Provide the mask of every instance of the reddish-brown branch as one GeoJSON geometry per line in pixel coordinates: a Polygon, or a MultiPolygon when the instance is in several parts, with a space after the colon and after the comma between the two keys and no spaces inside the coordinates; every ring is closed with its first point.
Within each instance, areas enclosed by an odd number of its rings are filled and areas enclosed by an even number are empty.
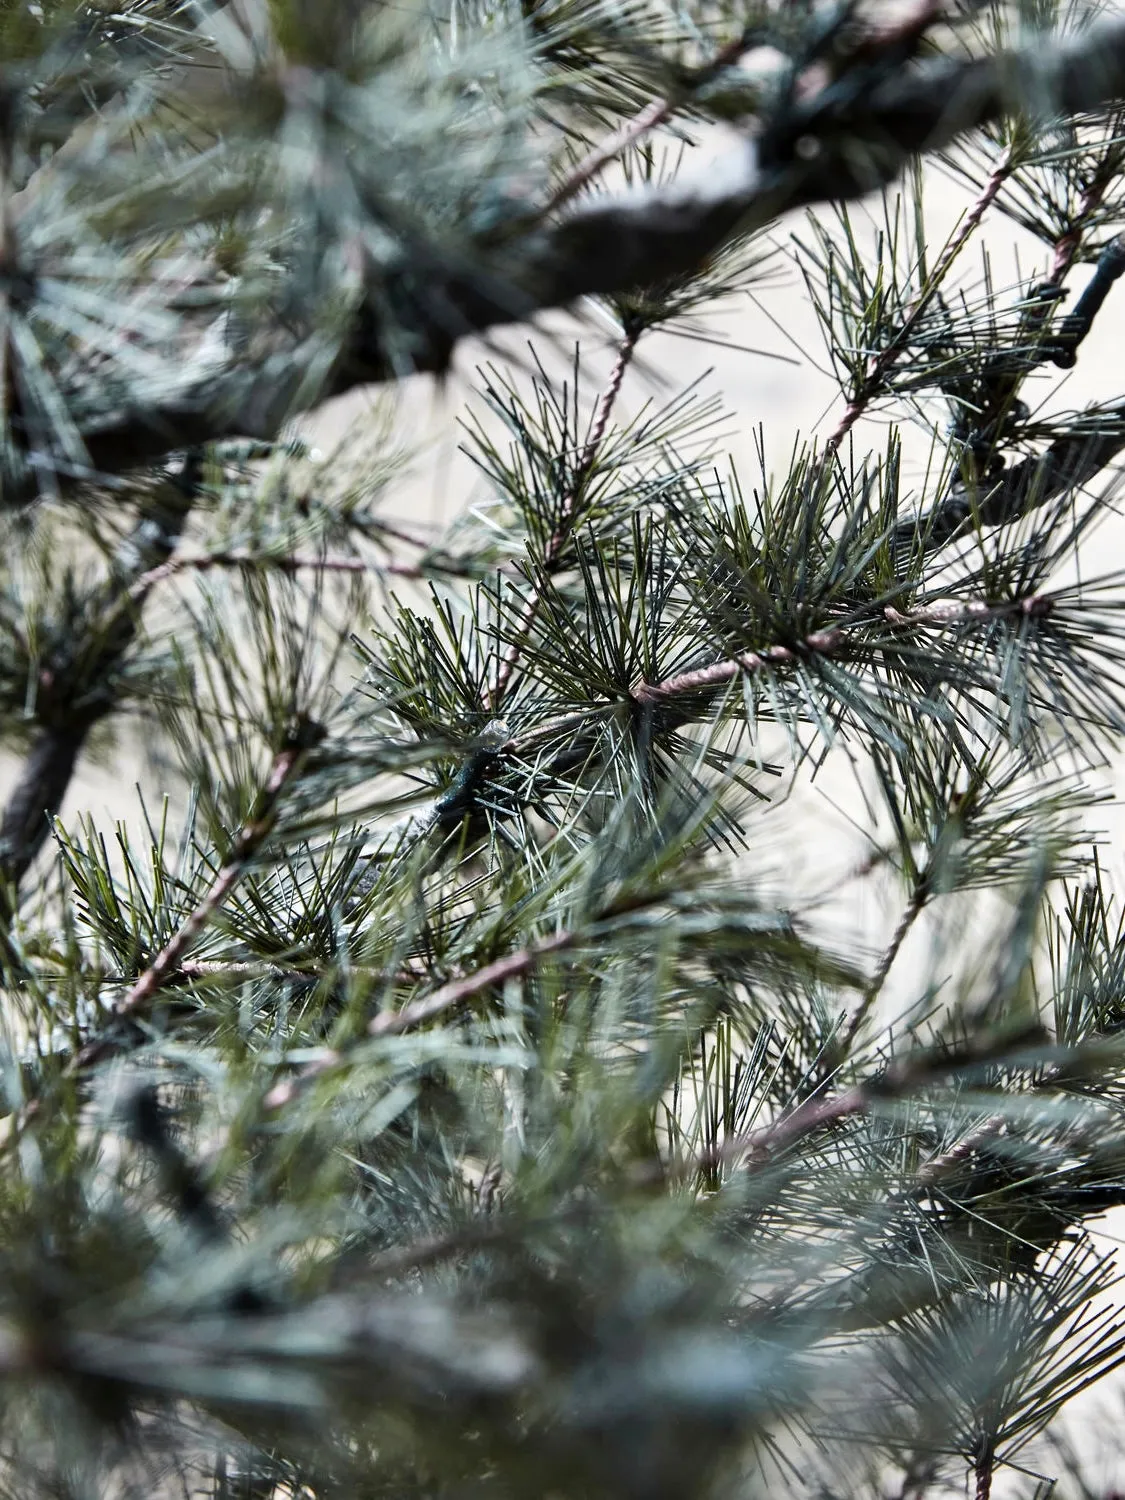
{"type": "Polygon", "coordinates": [[[577,934],[564,929],[550,937],[529,945],[439,989],[432,994],[409,1004],[398,1011],[383,1012],[370,1022],[368,1030],[372,1036],[398,1035],[458,1007],[466,1001],[509,980],[523,976],[536,967],[543,958],[570,948],[577,942],[577,934]]]}
{"type": "MultiPolygon", "coordinates": [[[[652,704],[687,694],[720,688],[745,673],[755,673],[769,667],[789,665],[812,657],[837,655],[855,636],[854,628],[842,626],[809,634],[797,647],[778,645],[766,647],[680,674],[653,684],[641,684],[634,692],[635,702],[652,704]]],[[[882,612],[882,620],[894,627],[950,628],[962,624],[982,623],[1022,615],[1029,618],[1042,617],[1050,613],[1052,602],[1049,596],[1036,594],[1023,599],[990,605],[981,601],[945,601],[903,613],[888,605],[882,612]]]]}
{"type": "MultiPolygon", "coordinates": [[[[610,377],[600,396],[592,416],[588,437],[544,553],[541,566],[548,576],[557,565],[579,517],[582,497],[596,460],[627,370],[632,360],[640,334],[640,328],[628,331],[621,343],[610,377]]],[[[497,710],[509,685],[522,652],[521,640],[531,629],[542,605],[543,589],[535,586],[528,596],[515,627],[515,635],[499,667],[490,695],[493,711],[497,710]]]]}
{"type": "Polygon", "coordinates": [[[1012,152],[1005,150],[955,233],[945,246],[925,286],[909,309],[899,331],[885,349],[872,358],[860,387],[849,402],[836,427],[825,442],[821,458],[822,468],[829,464],[852,429],[879,391],[885,377],[904,352],[911,335],[943,283],[954,262],[980,224],[1013,169],[1012,152]]]}
{"type": "MultiPolygon", "coordinates": [[[[398,1011],[386,1010],[368,1024],[367,1033],[376,1037],[399,1035],[457,1008],[466,1001],[496,986],[529,973],[546,957],[573,947],[579,938],[576,933],[564,930],[550,937],[529,945],[490,964],[447,983],[431,994],[408,1004],[398,1011]]],[[[327,1047],[291,1077],[275,1085],[264,1098],[263,1107],[271,1111],[286,1107],[306,1085],[345,1061],[345,1054],[327,1047]]]]}
{"type": "Polygon", "coordinates": [[[923,884],[919,883],[915,888],[883,953],[873,976],[865,990],[861,1001],[836,1045],[840,1055],[846,1056],[861,1028],[874,1008],[883,989],[905,940],[926,905],[927,893],[923,884]]]}
{"type": "MultiPolygon", "coordinates": [[[[652,101],[584,156],[548,198],[537,217],[546,217],[578,194],[615,158],[650,132],[668,121],[680,105],[674,98],[659,98],[652,101]]],[[[741,36],[727,44],[717,52],[706,72],[712,74],[737,62],[747,49],[747,40],[741,36]]]]}
{"type": "Polygon", "coordinates": [[[429,577],[429,570],[418,564],[391,562],[378,563],[351,557],[330,557],[311,554],[285,554],[259,553],[244,549],[231,549],[199,554],[179,554],[141,576],[130,590],[135,596],[143,596],[155,585],[185,571],[205,572],[215,568],[253,568],[270,569],[290,574],[303,571],[357,574],[372,574],[419,580],[429,577]]]}
{"type": "MultiPolygon", "coordinates": [[[[144,1015],[156,995],[178,970],[188,949],[240,880],[273,829],[282,795],[303,767],[308,752],[317,737],[315,726],[307,725],[292,741],[276,754],[260,791],[255,809],[238,834],[225,861],[206,893],[124,996],[113,1006],[112,1019],[119,1021],[144,1015]]],[[[113,1049],[111,1041],[95,1037],[76,1054],[69,1069],[75,1073],[93,1065],[113,1049]]]]}
{"type": "MultiPolygon", "coordinates": [[[[759,1129],[723,1142],[687,1164],[694,1170],[711,1170],[719,1166],[741,1162],[751,1168],[769,1164],[784,1150],[820,1128],[866,1113],[886,1101],[900,1099],[922,1087],[971,1067],[1002,1059],[1034,1042],[1045,1040],[1043,1030],[1035,1023],[1018,1035],[983,1036],[956,1055],[940,1052],[924,1052],[892,1064],[876,1077],[862,1082],[835,1095],[810,1098],[759,1129]]],[[[964,1156],[986,1137],[984,1130],[995,1127],[991,1121],[954,1149],[964,1156]]]]}
{"type": "Polygon", "coordinates": [[[1052,263],[1045,285],[1057,287],[1061,285],[1077,254],[1087,227],[1086,220],[1100,207],[1106,192],[1117,173],[1109,173],[1103,168],[1087,186],[1081,197],[1073,225],[1070,230],[1056,241],[1052,263]]]}

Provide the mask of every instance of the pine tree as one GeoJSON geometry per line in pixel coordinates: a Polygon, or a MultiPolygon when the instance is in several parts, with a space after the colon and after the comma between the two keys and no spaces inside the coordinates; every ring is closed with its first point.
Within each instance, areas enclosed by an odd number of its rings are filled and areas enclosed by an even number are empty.
{"type": "MultiPolygon", "coordinates": [[[[1094,1222],[1125,1199],[1125,925],[1113,854],[1090,844],[1105,777],[1125,730],[1125,580],[1099,570],[1095,526],[1113,515],[1125,401],[1045,416],[1042,401],[1125,297],[1125,21],[1066,1],[926,0],[902,9],[770,0],[448,0],[386,7],[367,0],[49,0],[0,6],[0,720],[14,769],[0,809],[3,1163],[0,1185],[0,1495],[456,1497],[924,1496],[1048,1492],[1038,1440],[1069,1402],[1125,1358],[1113,1260],[1094,1222]],[[815,305],[841,396],[834,416],[781,464],[763,434],[761,473],[732,472],[722,453],[721,392],[671,391],[624,413],[656,329],[702,339],[705,310],[789,267],[815,305]],[[434,374],[484,486],[438,536],[392,519],[407,442],[374,423],[352,452],[315,453],[294,424],[334,394],[434,374]],[[855,779],[869,855],[830,895],[847,912],[870,885],[897,908],[881,952],[794,877],[786,799],[836,771],[855,779]],[[563,379],[545,354],[487,365],[463,411],[446,377],[459,342],[564,306],[589,330],[563,379]],[[149,762],[133,817],[112,830],[62,805],[88,758],[119,759],[139,730],[149,762]],[[1040,251],[1017,285],[1000,285],[976,253],[983,222],[1022,225],[1040,251]],[[971,185],[972,207],[945,241],[926,219],[922,154],[971,185]],[[615,358],[598,393],[584,372],[609,319],[615,358]],[[687,147],[718,124],[726,153],[701,173],[687,147]],[[922,478],[902,456],[908,422],[931,446],[922,478]],[[887,227],[865,238],[854,199],[887,227]]],[[[1062,1493],[1094,1494],[1055,1450],[1062,1493]]]]}

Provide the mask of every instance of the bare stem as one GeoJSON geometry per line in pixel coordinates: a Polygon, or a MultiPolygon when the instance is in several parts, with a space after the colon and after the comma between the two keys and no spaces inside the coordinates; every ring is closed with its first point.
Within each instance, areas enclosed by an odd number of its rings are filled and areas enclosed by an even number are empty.
{"type": "Polygon", "coordinates": [[[974,1500],[990,1500],[992,1488],[992,1481],[994,1462],[994,1445],[991,1439],[981,1437],[974,1465],[974,1500]]]}

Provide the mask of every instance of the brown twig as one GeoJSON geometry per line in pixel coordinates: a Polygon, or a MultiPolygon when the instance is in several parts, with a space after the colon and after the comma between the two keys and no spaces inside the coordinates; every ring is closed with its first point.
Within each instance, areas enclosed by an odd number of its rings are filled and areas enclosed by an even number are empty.
{"type": "MultiPolygon", "coordinates": [[[[839,626],[809,634],[795,646],[776,645],[741,654],[652,683],[640,682],[631,694],[634,704],[651,708],[676,700],[720,691],[745,674],[843,654],[854,641],[870,650],[873,640],[863,627],[882,624],[896,630],[909,628],[952,629],[1013,618],[1033,619],[1047,617],[1055,605],[1050,595],[1038,594],[992,605],[981,601],[942,601],[904,613],[888,605],[876,614],[859,616],[839,626]]],[[[595,716],[613,711],[612,701],[603,705],[573,710],[544,721],[490,749],[499,762],[505,757],[526,757],[568,736],[580,736],[595,716]]],[[[383,843],[411,847],[441,826],[442,800],[428,802],[383,832],[383,843]]]]}
{"type": "Polygon", "coordinates": [[[215,568],[252,568],[271,569],[290,574],[303,571],[356,574],[371,574],[419,580],[430,576],[430,571],[420,565],[395,562],[377,563],[358,558],[320,556],[309,554],[287,554],[259,553],[244,549],[230,549],[198,554],[179,554],[141,576],[132,587],[131,592],[135,597],[142,597],[154,586],[185,571],[205,572],[215,568]]]}
{"type": "MultiPolygon", "coordinates": [[[[680,100],[669,97],[655,99],[586,154],[548,197],[537,216],[544,219],[578,194],[616,157],[651,131],[666,123],[677,109],[691,97],[689,92],[680,100]]],[[[738,61],[747,50],[749,44],[746,36],[740,36],[721,48],[703,71],[704,76],[710,76],[738,61]]]]}
{"type": "Polygon", "coordinates": [[[831,463],[845,439],[877,394],[885,377],[904,351],[917,324],[937,293],[954,262],[982,221],[1014,166],[1011,149],[1006,149],[1003,153],[974,202],[943,250],[925,286],[909,309],[900,328],[890,343],[871,360],[863,380],[822,449],[820,464],[824,469],[831,463]]]}
{"type": "MultiPolygon", "coordinates": [[[[650,704],[697,692],[717,689],[733,681],[744,673],[754,673],[773,666],[791,665],[811,657],[836,655],[851,641],[854,632],[850,627],[840,626],[808,634],[796,647],[780,645],[770,646],[679,674],[654,684],[641,684],[634,692],[635,702],[650,704]]],[[[1037,594],[1025,598],[997,604],[988,604],[981,601],[951,601],[937,603],[904,613],[888,605],[881,612],[883,620],[896,629],[914,627],[942,629],[967,624],[985,623],[1015,616],[1040,619],[1051,612],[1052,601],[1049,595],[1037,594]]]]}
{"type": "MultiPolygon", "coordinates": [[[[466,1001],[496,986],[529,973],[545,957],[573,947],[579,938],[576,933],[564,930],[550,937],[529,945],[473,972],[450,981],[431,994],[408,1004],[398,1011],[384,1010],[368,1024],[367,1033],[376,1037],[399,1035],[458,1007],[466,1001]]],[[[263,1099],[263,1107],[271,1112],[289,1105],[309,1083],[344,1062],[345,1053],[326,1047],[316,1058],[304,1064],[295,1075],[274,1085],[263,1099]]]]}
{"type": "MultiPolygon", "coordinates": [[[[543,574],[549,576],[558,564],[580,514],[580,505],[586,485],[590,477],[626,372],[632,360],[641,331],[637,326],[627,331],[622,341],[609,379],[595,407],[587,440],[574,472],[552,533],[545,548],[541,565],[543,574]]],[[[520,658],[522,647],[519,639],[513,639],[499,667],[490,695],[492,710],[497,712],[520,658]]],[[[521,638],[531,629],[542,605],[543,589],[535,586],[526,600],[514,631],[521,638]]]]}
{"type": "Polygon", "coordinates": [[[810,1098],[781,1115],[778,1119],[751,1132],[733,1137],[691,1159],[687,1167],[698,1172],[741,1162],[751,1169],[771,1164],[786,1149],[822,1127],[864,1114],[886,1101],[899,1100],[917,1088],[971,1068],[1010,1057],[1014,1051],[1045,1039],[1041,1026],[1034,1022],[1018,1035],[986,1035],[957,1052],[925,1051],[892,1063],[879,1074],[832,1096],[810,1098]]]}
{"type": "Polygon", "coordinates": [[[920,882],[915,888],[886,947],[858,1006],[841,1037],[835,1045],[839,1053],[846,1056],[853,1042],[876,1004],[904,942],[926,904],[927,892],[920,882]]]}
{"type": "Polygon", "coordinates": [[[1061,286],[1080,248],[1087,226],[1085,220],[1099,208],[1110,185],[1118,174],[1119,168],[1105,167],[1095,175],[1082,194],[1072,227],[1056,241],[1051,267],[1044,285],[1055,287],[1061,286]]]}
{"type": "MultiPolygon", "coordinates": [[[[147,1011],[157,994],[177,972],[189,947],[241,879],[273,829],[283,793],[300,772],[310,750],[320,736],[319,727],[306,720],[274,758],[258,796],[255,807],[237,835],[226,858],[207,891],[124,996],[112,1007],[112,1021],[137,1019],[147,1011]]],[[[114,1049],[112,1041],[103,1037],[90,1040],[75,1055],[68,1070],[74,1074],[90,1067],[114,1049]]]]}
{"type": "Polygon", "coordinates": [[[511,979],[521,977],[536,967],[543,958],[570,948],[578,941],[578,934],[568,930],[563,930],[495,961],[462,978],[452,981],[430,995],[409,1004],[400,1010],[383,1012],[369,1023],[368,1032],[373,1036],[398,1035],[458,1007],[466,1001],[511,979]]]}

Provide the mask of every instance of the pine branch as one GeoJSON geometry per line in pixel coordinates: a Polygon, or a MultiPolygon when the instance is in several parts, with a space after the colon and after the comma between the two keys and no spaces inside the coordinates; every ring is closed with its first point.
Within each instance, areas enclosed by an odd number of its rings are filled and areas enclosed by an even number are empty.
{"type": "Polygon", "coordinates": [[[494,961],[473,973],[449,983],[430,995],[409,1004],[398,1011],[382,1013],[370,1022],[368,1030],[372,1036],[397,1035],[421,1025],[460,1006],[467,1001],[514,978],[522,977],[534,969],[543,958],[573,947],[579,934],[563,930],[494,961]]]}
{"type": "Polygon", "coordinates": [[[1013,154],[1009,147],[1002,155],[952,237],[946,245],[924,287],[908,310],[902,324],[886,347],[872,358],[861,385],[854,393],[840,419],[825,443],[820,460],[822,467],[832,462],[848,435],[881,390],[886,377],[909,347],[911,336],[944,283],[955,262],[976,230],[1014,168],[1013,154]]]}
{"type": "Polygon", "coordinates": [[[843,1032],[835,1049],[841,1058],[849,1056],[853,1044],[877,1003],[903,944],[926,905],[928,890],[921,882],[914,890],[884,951],[858,1006],[843,1032]]]}
{"type": "MultiPolygon", "coordinates": [[[[572,948],[578,941],[578,933],[563,930],[447,983],[431,994],[409,1003],[398,1010],[382,1012],[369,1022],[366,1033],[374,1037],[401,1035],[460,1008],[465,1002],[513,979],[520,978],[532,972],[543,958],[572,948]]],[[[275,1085],[263,1100],[264,1108],[271,1111],[283,1108],[292,1102],[303,1088],[327,1071],[343,1064],[344,1054],[335,1049],[325,1049],[319,1056],[302,1066],[294,1077],[275,1085]]]]}
{"type": "Polygon", "coordinates": [[[152,587],[184,572],[205,572],[215,569],[247,569],[294,574],[302,571],[391,577],[422,581],[437,573],[452,574],[458,571],[457,566],[428,568],[421,564],[410,564],[397,561],[375,562],[356,557],[338,557],[309,554],[290,554],[252,551],[247,549],[231,549],[198,554],[178,554],[142,575],[131,588],[133,599],[142,599],[152,587]]]}
{"type": "Polygon", "coordinates": [[[976,526],[988,528],[1006,525],[1061,496],[1081,488],[1112,463],[1125,446],[1125,403],[1114,403],[1083,415],[1073,424],[1074,430],[1055,440],[1042,454],[1030,457],[974,485],[959,481],[946,498],[920,518],[901,521],[893,530],[890,543],[893,556],[904,557],[921,544],[928,552],[939,549],[976,526]]]}
{"type": "MultiPolygon", "coordinates": [[[[860,638],[849,624],[811,633],[796,647],[773,645],[680,674],[655,684],[641,684],[633,695],[638,703],[651,705],[724,687],[745,673],[755,673],[771,667],[789,665],[811,657],[839,655],[860,638]]],[[[889,604],[882,609],[878,618],[895,629],[916,627],[938,629],[989,623],[1011,617],[1042,618],[1049,614],[1053,606],[1049,595],[1037,594],[993,605],[979,601],[937,603],[902,613],[889,604]]],[[[871,624],[870,619],[859,618],[853,625],[871,624]]]]}
{"type": "MultiPolygon", "coordinates": [[[[910,629],[952,630],[990,626],[1001,620],[1047,618],[1055,606],[1050,594],[1038,592],[993,604],[982,601],[944,601],[901,612],[890,604],[862,610],[852,619],[808,635],[795,645],[771,645],[680,673],[655,683],[640,682],[630,693],[635,706],[654,712],[674,706],[680,724],[705,718],[716,696],[742,677],[817,659],[846,659],[853,649],[863,655],[879,649],[884,631],[896,635],[910,629]]],[[[490,723],[451,789],[413,811],[380,835],[380,850],[394,849],[396,859],[435,834],[444,839],[462,830],[488,784],[502,772],[506,761],[534,759],[535,753],[561,740],[574,742],[563,758],[567,764],[583,764],[588,755],[578,747],[590,726],[612,706],[609,702],[551,717],[514,736],[502,720],[490,723]]],[[[387,857],[385,852],[372,857],[372,869],[359,878],[354,895],[359,898],[375,878],[376,860],[387,857]]],[[[548,779],[561,768],[549,762],[545,773],[548,779]]],[[[532,798],[531,785],[524,785],[522,796],[532,798]]]]}
{"type": "MultiPolygon", "coordinates": [[[[642,330],[638,323],[627,331],[621,343],[608,381],[595,407],[586,444],[573,475],[539,565],[541,574],[547,579],[557,570],[567,545],[581,517],[584,491],[591,475],[627,370],[632,360],[642,330]]],[[[531,630],[542,606],[542,587],[533,587],[522,608],[514,632],[517,638],[512,641],[499,667],[491,692],[491,704],[494,712],[498,712],[521,655],[519,639],[531,630]]]]}
{"type": "MultiPolygon", "coordinates": [[[[285,745],[276,753],[252,811],[236,837],[227,856],[206,893],[127,992],[113,1007],[112,1024],[134,1022],[146,1015],[157,995],[176,975],[189,948],[244,875],[273,829],[284,792],[303,770],[309,752],[323,735],[319,726],[307,720],[299,723],[285,745]]],[[[105,1036],[89,1041],[76,1053],[69,1070],[78,1073],[95,1065],[115,1049],[115,1039],[105,1036]]]]}
{"type": "Polygon", "coordinates": [[[730,1139],[692,1161],[693,1170],[739,1163],[751,1171],[775,1164],[779,1157],[811,1134],[894,1101],[906,1099],[924,1086],[985,1065],[1011,1058],[1046,1040],[1044,1030],[1036,1021],[1016,1033],[992,1034],[985,1032],[954,1052],[941,1049],[922,1051],[889,1064],[881,1072],[840,1093],[825,1097],[813,1096],[782,1114],[780,1118],[746,1135],[730,1139]]]}
{"type": "Polygon", "coordinates": [[[117,707],[112,680],[135,641],[142,609],[157,574],[175,548],[194,503],[200,472],[199,456],[192,454],[184,461],[177,476],[166,479],[143,507],[135,527],[122,545],[100,599],[92,602],[86,640],[67,640],[56,660],[42,664],[35,712],[40,727],[0,820],[0,885],[7,886],[6,902],[14,894],[46,839],[65,796],[79,757],[93,728],[117,707]]]}
{"type": "MultiPolygon", "coordinates": [[[[579,194],[617,157],[672,118],[680,101],[672,97],[654,99],[580,160],[551,194],[539,212],[540,218],[546,218],[579,194]]],[[[683,92],[683,101],[690,100],[692,93],[725,68],[738,62],[753,43],[750,36],[742,34],[718,50],[711,62],[695,74],[683,92]]]]}
{"type": "MultiPolygon", "coordinates": [[[[867,67],[851,85],[846,77],[787,105],[756,140],[746,140],[702,176],[591,200],[546,226],[535,226],[536,206],[522,205],[505,232],[479,247],[468,270],[434,263],[427,274],[441,318],[402,329],[416,370],[443,370],[458,339],[590,296],[624,294],[697,271],[731,236],[751,233],[793,208],[857,197],[889,183],[916,154],[941,150],[969,131],[1021,111],[1077,113],[1105,107],[1125,94],[1125,21],[1113,18],[1063,40],[1042,40],[1023,50],[974,60],[943,58],[907,66],[867,67]]],[[[387,350],[386,306],[412,302],[394,295],[393,278],[381,267],[377,283],[358,307],[351,332],[327,381],[314,390],[308,382],[305,344],[275,350],[259,364],[246,364],[243,338],[218,361],[210,350],[205,377],[185,379],[169,397],[104,416],[81,431],[89,461],[81,466],[55,465],[59,482],[122,473],[177,450],[229,437],[272,438],[292,415],[317,401],[397,373],[387,350]]],[[[5,485],[4,504],[20,502],[19,485],[5,485]]],[[[414,263],[400,273],[409,280],[419,272],[414,263]]]]}
{"type": "MultiPolygon", "coordinates": [[[[1005,524],[1085,482],[1117,455],[1112,443],[1093,446],[1088,456],[1090,468],[1076,463],[1077,479],[1069,480],[1070,468],[1064,461],[1052,475],[1052,449],[1039,460],[1026,460],[1007,474],[1005,487],[981,495],[982,482],[973,475],[987,469],[989,484],[1005,465],[1001,454],[1008,425],[1019,408],[1018,393],[1033,368],[1049,361],[1063,368],[1073,368],[1079,348],[1115,282],[1125,269],[1125,236],[1113,241],[1101,255],[1094,277],[1071,313],[1052,336],[1045,331],[1092,217],[1099,209],[1120,165],[1116,153],[1110,152],[1085,185],[1070,227],[1055,240],[1049,274],[1036,284],[1020,318],[1017,344],[1022,352],[1015,358],[1005,349],[983,357],[968,401],[955,382],[946,392],[954,398],[955,429],[966,456],[944,499],[916,522],[902,522],[892,538],[892,555],[899,556],[909,542],[936,551],[964,532],[970,524],[987,527],[1005,524]],[[1032,478],[1026,492],[1020,495],[1021,474],[1032,478]]],[[[1091,432],[1089,420],[1082,420],[1082,434],[1091,432]]],[[[1062,442],[1074,442],[1070,433],[1062,442]]]]}
{"type": "MultiPolygon", "coordinates": [[[[1077,37],[1038,42],[1025,50],[972,61],[940,59],[880,76],[853,101],[842,84],[802,101],[768,129],[761,143],[748,142],[708,169],[705,178],[640,189],[627,196],[598,198],[561,219],[555,226],[515,244],[510,269],[500,274],[513,288],[509,308],[451,286],[447,292],[470,328],[478,331],[589,295],[622,293],[695,271],[731,233],[748,234],[794,208],[857,197],[889,183],[913,155],[943,149],[970,130],[1025,110],[1070,114],[1106,107],[1125,93],[1125,21],[1113,20],[1092,27],[1077,37]]],[[[422,364],[447,357],[447,340],[442,349],[420,354],[422,364]]]]}

